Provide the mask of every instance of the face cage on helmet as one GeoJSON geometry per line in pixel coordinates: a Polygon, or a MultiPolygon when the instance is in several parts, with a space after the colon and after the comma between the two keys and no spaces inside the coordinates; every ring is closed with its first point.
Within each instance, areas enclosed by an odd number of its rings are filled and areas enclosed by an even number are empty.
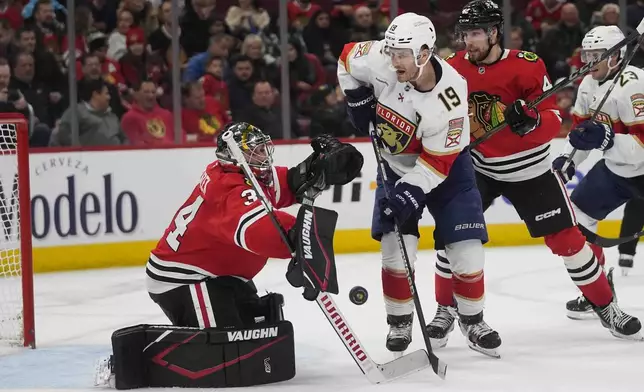
{"type": "MultiPolygon", "coordinates": [[[[242,137],[242,140],[236,143],[242,152],[246,161],[256,177],[266,185],[271,185],[273,180],[272,173],[274,146],[269,135],[263,135],[251,134],[249,138],[242,137]]],[[[225,152],[218,152],[217,156],[221,161],[241,167],[235,160],[230,150],[226,148],[225,152]]]]}

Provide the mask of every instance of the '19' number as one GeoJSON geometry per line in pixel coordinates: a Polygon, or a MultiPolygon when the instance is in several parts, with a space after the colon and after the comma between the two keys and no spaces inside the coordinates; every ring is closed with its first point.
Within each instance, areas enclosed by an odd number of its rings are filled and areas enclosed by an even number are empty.
{"type": "Polygon", "coordinates": [[[450,111],[461,104],[461,100],[455,91],[452,87],[448,87],[445,91],[438,94],[438,98],[442,101],[446,108],[450,111]]]}

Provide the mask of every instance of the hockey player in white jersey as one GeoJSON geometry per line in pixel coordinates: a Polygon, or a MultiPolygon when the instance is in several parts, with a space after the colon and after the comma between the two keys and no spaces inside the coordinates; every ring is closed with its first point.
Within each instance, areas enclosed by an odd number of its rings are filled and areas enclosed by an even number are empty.
{"type": "Polygon", "coordinates": [[[453,266],[454,288],[461,329],[471,348],[490,356],[498,357],[497,349],[502,342],[498,334],[483,321],[484,289],[484,259],[483,244],[487,239],[480,195],[476,187],[471,159],[464,149],[470,141],[466,81],[448,64],[433,53],[436,36],[434,26],[428,18],[412,13],[405,13],[395,18],[387,29],[384,40],[346,44],[339,59],[338,78],[346,97],[350,117],[355,127],[366,134],[371,123],[375,124],[389,180],[386,185],[379,175],[372,224],[372,237],[381,242],[382,280],[389,331],[385,345],[391,352],[405,351],[411,341],[414,307],[402,257],[394,231],[394,217],[398,220],[411,265],[416,261],[419,234],[418,222],[426,206],[437,224],[434,234],[437,249],[445,250],[453,266]],[[385,198],[384,186],[388,187],[391,197],[385,198]]]}
{"type": "MultiPolygon", "coordinates": [[[[644,196],[644,71],[633,66],[627,66],[593,122],[589,120],[596,110],[617,74],[626,53],[625,47],[619,53],[600,63],[581,81],[573,111],[573,129],[570,133],[564,153],[553,161],[553,167],[566,182],[573,177],[577,166],[586,159],[592,150],[603,151],[603,158],[591,169],[574,190],[571,197],[578,222],[591,230],[596,230],[597,222],[630,199],[644,196]],[[578,149],[569,165],[565,163],[573,148],[578,149]]],[[[570,318],[577,319],[585,318],[589,315],[597,315],[603,324],[616,336],[629,339],[641,339],[641,324],[638,319],[623,312],[618,306],[615,299],[607,305],[597,306],[582,296],[566,304],[570,318]]],[[[587,62],[600,57],[605,51],[624,39],[622,31],[617,26],[599,26],[588,32],[582,40],[581,60],[587,62]]]]}

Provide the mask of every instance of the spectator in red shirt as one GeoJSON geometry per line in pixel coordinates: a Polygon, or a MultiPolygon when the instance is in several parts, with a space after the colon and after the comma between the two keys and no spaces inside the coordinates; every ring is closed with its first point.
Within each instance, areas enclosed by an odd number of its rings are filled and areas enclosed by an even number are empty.
{"type": "Polygon", "coordinates": [[[174,143],[174,133],[173,116],[171,112],[159,106],[156,99],[157,95],[157,87],[154,82],[147,80],[140,83],[135,89],[135,102],[127,113],[124,114],[121,120],[121,127],[132,145],[147,146],[151,146],[170,145],[174,143]]]}
{"type": "Polygon", "coordinates": [[[20,4],[16,4],[13,0],[0,0],[0,19],[4,19],[8,20],[10,25],[12,29],[16,30],[21,27],[23,20],[21,13],[21,8],[20,4]]]}
{"type": "Polygon", "coordinates": [[[145,76],[146,70],[145,36],[143,30],[140,28],[134,27],[129,30],[127,34],[127,45],[128,51],[119,61],[121,68],[121,73],[123,74],[126,84],[130,87],[138,85],[145,76]]]}
{"type": "Polygon", "coordinates": [[[107,55],[112,59],[118,61],[127,51],[127,34],[133,24],[134,20],[132,13],[128,9],[123,9],[118,13],[117,26],[110,35],[107,43],[108,47],[107,55]]]}
{"type": "Polygon", "coordinates": [[[565,0],[531,0],[528,5],[526,10],[525,17],[532,25],[535,31],[540,34],[543,28],[543,24],[552,25],[557,23],[561,17],[561,10],[562,6],[565,2],[565,0]]]}
{"type": "Polygon", "coordinates": [[[183,127],[187,135],[185,139],[189,142],[215,142],[217,133],[230,121],[219,102],[211,97],[206,97],[203,87],[198,81],[184,84],[181,90],[183,103],[182,114],[181,112],[183,127]]]}
{"type": "Polygon", "coordinates": [[[291,26],[297,30],[301,31],[306,26],[313,15],[317,12],[321,10],[320,6],[311,2],[311,0],[293,0],[287,4],[287,9],[288,19],[291,26]]]}
{"type": "Polygon", "coordinates": [[[224,66],[222,57],[213,56],[209,61],[206,68],[206,73],[200,80],[203,86],[206,96],[214,98],[219,101],[226,112],[230,112],[229,101],[229,94],[227,85],[223,80],[223,74],[224,66]]]}

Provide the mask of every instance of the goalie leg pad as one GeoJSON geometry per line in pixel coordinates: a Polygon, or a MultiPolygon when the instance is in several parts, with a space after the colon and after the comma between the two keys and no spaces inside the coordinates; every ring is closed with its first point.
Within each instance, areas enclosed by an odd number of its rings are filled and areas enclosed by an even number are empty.
{"type": "Polygon", "coordinates": [[[118,390],[151,387],[179,387],[204,388],[242,387],[273,383],[288,380],[295,376],[295,362],[293,328],[290,322],[282,321],[275,324],[263,324],[257,328],[233,330],[187,328],[156,325],[139,325],[118,330],[112,335],[113,357],[113,371],[115,375],[115,385],[118,390]]]}

